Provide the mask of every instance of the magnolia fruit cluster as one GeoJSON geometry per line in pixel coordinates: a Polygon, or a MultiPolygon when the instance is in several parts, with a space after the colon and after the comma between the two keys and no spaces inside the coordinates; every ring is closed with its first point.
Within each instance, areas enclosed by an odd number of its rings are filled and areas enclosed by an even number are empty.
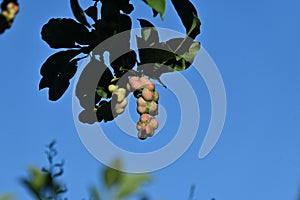
{"type": "Polygon", "coordinates": [[[129,89],[133,91],[135,96],[137,99],[137,111],[140,115],[140,117],[139,121],[136,126],[138,130],[138,137],[141,139],[145,139],[154,135],[155,130],[158,128],[158,122],[156,118],[154,116],[158,114],[158,103],[159,95],[157,91],[155,91],[155,84],[145,77],[138,77],[134,76],[129,79],[129,84],[127,85],[127,89],[129,89]]]}
{"type": "Polygon", "coordinates": [[[114,99],[114,95],[116,98],[116,102],[113,106],[113,112],[117,115],[121,114],[123,113],[126,106],[128,102],[126,98],[126,94],[127,92],[125,88],[119,88],[119,86],[118,85],[111,84],[108,88],[111,93],[112,93],[114,99]]]}

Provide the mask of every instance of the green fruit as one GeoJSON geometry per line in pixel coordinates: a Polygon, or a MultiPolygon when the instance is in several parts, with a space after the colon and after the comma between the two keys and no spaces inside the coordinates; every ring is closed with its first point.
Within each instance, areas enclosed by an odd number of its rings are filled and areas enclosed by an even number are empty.
{"type": "Polygon", "coordinates": [[[122,102],[118,104],[122,107],[125,108],[128,102],[126,98],[124,98],[122,102]]]}
{"type": "Polygon", "coordinates": [[[117,94],[118,98],[118,102],[122,102],[123,101],[125,97],[126,91],[124,88],[119,88],[115,93],[117,94]]]}
{"type": "Polygon", "coordinates": [[[123,108],[120,108],[116,109],[115,113],[116,111],[116,114],[121,114],[125,111],[124,110],[123,108]]]}
{"type": "Polygon", "coordinates": [[[117,91],[118,87],[119,86],[115,85],[111,84],[111,86],[110,84],[108,88],[109,90],[109,91],[113,93],[117,91]]]}
{"type": "Polygon", "coordinates": [[[153,101],[157,102],[159,99],[159,95],[157,91],[154,91],[153,94],[153,101]]]}

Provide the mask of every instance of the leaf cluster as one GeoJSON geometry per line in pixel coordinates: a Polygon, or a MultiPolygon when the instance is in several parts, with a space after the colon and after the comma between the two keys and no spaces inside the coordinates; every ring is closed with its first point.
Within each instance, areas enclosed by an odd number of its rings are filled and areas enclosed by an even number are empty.
{"type": "MultiPolygon", "coordinates": [[[[113,120],[116,117],[110,108],[114,106],[115,99],[111,92],[108,90],[108,86],[113,83],[126,85],[130,76],[134,75],[143,76],[147,76],[160,82],[160,76],[165,73],[186,70],[192,63],[200,48],[200,42],[193,41],[200,32],[200,27],[201,23],[197,15],[197,11],[193,5],[189,0],[170,0],[174,7],[186,30],[186,37],[182,38],[174,38],[167,41],[160,41],[158,32],[153,24],[149,21],[145,19],[138,19],[141,27],[141,37],[136,36],[138,47],[138,52],[130,48],[132,23],[133,18],[129,16],[135,8],[128,0],[94,0],[94,4],[84,10],[80,6],[78,0],[70,0],[71,9],[76,19],[56,18],[50,19],[43,27],[41,33],[41,37],[51,48],[58,49],[65,49],[54,54],[49,57],[42,66],[40,72],[42,78],[39,85],[39,89],[49,88],[48,92],[49,100],[54,101],[60,99],[70,85],[70,81],[74,76],[77,70],[79,61],[84,58],[89,59],[89,62],[81,73],[76,89],[76,95],[80,102],[80,104],[84,110],[80,113],[79,118],[83,123],[105,122],[113,120]],[[97,48],[99,44],[109,38],[115,38],[110,44],[97,48]],[[104,63],[104,54],[106,51],[109,55],[109,61],[104,63]],[[118,40],[115,36],[119,33],[123,34],[122,40],[118,40]],[[119,51],[128,52],[120,56],[118,54],[119,51]],[[97,86],[90,80],[98,80],[97,86]],[[99,9],[98,3],[101,3],[101,8],[99,9]]],[[[166,0],[143,0],[153,11],[153,17],[160,15],[163,20],[166,7],[166,0]]]]}

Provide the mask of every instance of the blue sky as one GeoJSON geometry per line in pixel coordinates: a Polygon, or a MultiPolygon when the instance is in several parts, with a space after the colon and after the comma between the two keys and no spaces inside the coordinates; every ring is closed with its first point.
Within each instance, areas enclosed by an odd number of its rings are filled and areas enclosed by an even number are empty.
{"type": "MultiPolygon", "coordinates": [[[[210,114],[209,96],[202,78],[190,80],[199,91],[201,106],[201,124],[198,134],[189,150],[178,160],[170,166],[153,173],[155,183],[145,188],[151,197],[169,199],[187,199],[189,189],[192,184],[196,185],[195,199],[242,199],[246,200],[267,199],[279,200],[286,199],[297,199],[300,179],[299,141],[300,101],[299,67],[300,25],[299,1],[294,0],[280,1],[268,1],[264,0],[244,1],[231,0],[227,1],[214,0],[199,1],[193,0],[202,22],[202,32],[198,39],[214,60],[222,75],[227,94],[227,116],[225,126],[220,139],[213,151],[204,160],[199,160],[197,155],[209,122],[210,114]]],[[[40,78],[39,71],[41,65],[49,55],[54,52],[40,37],[41,27],[52,17],[72,17],[69,1],[54,0],[50,1],[29,1],[20,1],[20,11],[11,29],[0,36],[1,52],[1,71],[0,75],[1,103],[0,130],[1,134],[0,147],[1,168],[0,173],[0,192],[15,192],[17,199],[29,199],[30,197],[18,183],[18,178],[26,175],[25,170],[29,165],[45,165],[44,146],[55,138],[58,143],[59,157],[66,160],[64,179],[69,189],[68,195],[69,199],[78,199],[88,196],[86,192],[89,185],[98,182],[99,169],[103,167],[83,146],[76,131],[72,116],[72,86],[61,100],[55,103],[47,101],[47,91],[37,91],[40,78]]],[[[163,23],[159,18],[152,20],[154,24],[184,32],[183,28],[172,9],[169,6],[163,23]]],[[[139,10],[133,13],[133,17],[138,18],[151,16],[151,10],[138,0],[134,0],[139,10]]],[[[147,141],[149,146],[159,146],[169,139],[171,130],[161,134],[162,141],[155,139],[147,141]]],[[[83,7],[90,5],[90,1],[80,1],[83,7]]],[[[185,76],[192,76],[192,72],[187,71],[185,76]]],[[[161,104],[168,102],[162,99],[161,104]]]]}

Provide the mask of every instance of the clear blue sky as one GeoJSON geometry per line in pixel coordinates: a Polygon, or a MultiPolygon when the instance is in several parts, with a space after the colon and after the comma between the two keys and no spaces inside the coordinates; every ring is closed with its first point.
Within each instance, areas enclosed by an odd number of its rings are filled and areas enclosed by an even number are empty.
{"type": "MultiPolygon", "coordinates": [[[[187,199],[191,184],[196,184],[195,198],[206,200],[213,198],[227,200],[241,199],[246,200],[273,199],[271,200],[297,199],[300,180],[300,139],[299,130],[300,112],[299,55],[300,15],[299,10],[300,2],[296,0],[278,1],[255,0],[251,1],[222,0],[199,1],[193,0],[202,22],[202,34],[198,38],[217,64],[222,75],[226,88],[228,105],[226,123],[221,138],[212,152],[203,160],[198,159],[198,153],[210,116],[208,95],[202,80],[195,81],[203,99],[203,109],[201,106],[201,128],[192,146],[179,160],[170,166],[153,174],[155,180],[154,184],[146,188],[151,197],[163,197],[167,199],[187,199]]],[[[71,101],[72,87],[68,91],[60,101],[54,103],[47,101],[47,91],[38,92],[38,84],[40,79],[39,70],[41,65],[53,51],[40,38],[41,27],[52,17],[72,17],[68,0],[38,1],[20,1],[20,12],[11,29],[0,35],[1,67],[0,79],[1,99],[0,134],[0,192],[14,192],[18,199],[29,199],[28,195],[18,183],[18,178],[26,175],[25,170],[28,165],[45,165],[46,161],[44,154],[44,145],[56,138],[60,157],[66,160],[64,179],[69,188],[68,199],[80,199],[87,196],[86,192],[89,185],[97,182],[99,171],[103,166],[86,151],[77,134],[72,117],[71,101]]],[[[158,18],[153,20],[154,24],[184,32],[172,9],[168,8],[164,23],[158,18]]],[[[135,18],[150,17],[151,11],[139,0],[133,0],[142,11],[132,13],[135,18]]],[[[80,1],[83,7],[89,6],[91,1],[80,1]]],[[[157,139],[147,141],[156,145],[157,139]]],[[[168,133],[162,133],[168,137],[168,133]]]]}

